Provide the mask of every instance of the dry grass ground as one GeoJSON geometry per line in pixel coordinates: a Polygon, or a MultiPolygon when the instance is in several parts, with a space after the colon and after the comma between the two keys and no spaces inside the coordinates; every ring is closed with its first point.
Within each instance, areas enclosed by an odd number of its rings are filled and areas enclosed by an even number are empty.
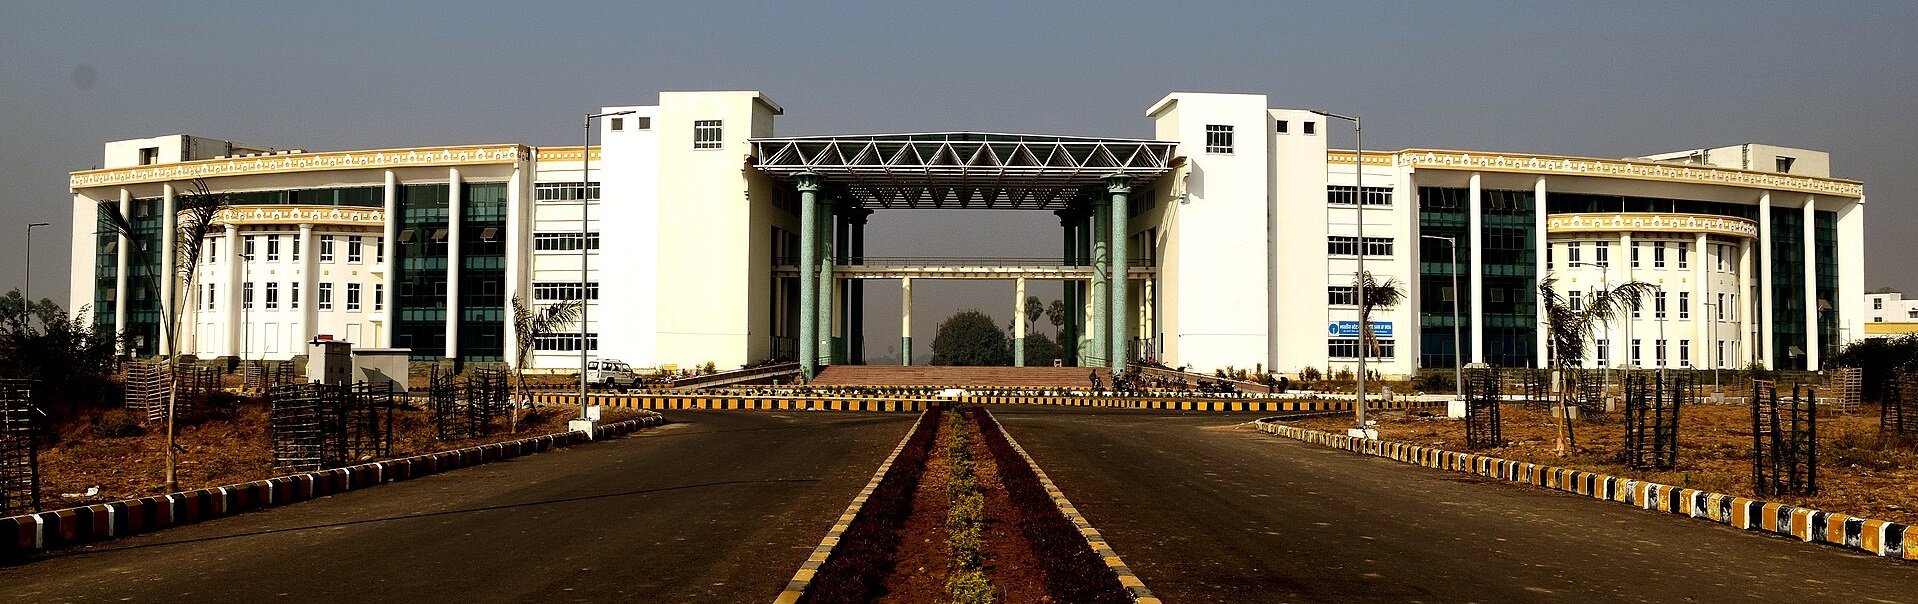
{"type": "MultiPolygon", "coordinates": [[[[1858,415],[1823,415],[1818,418],[1818,494],[1804,497],[1759,496],[1753,491],[1751,457],[1753,449],[1751,410],[1744,406],[1698,404],[1682,408],[1678,464],[1674,471],[1631,470],[1623,464],[1624,426],[1622,413],[1610,413],[1575,423],[1578,450],[1565,458],[1554,455],[1556,428],[1547,413],[1509,404],[1502,409],[1502,431],[1506,446],[1473,451],[1502,458],[1598,472],[1908,524],[1918,524],[1918,442],[1901,442],[1879,435],[1877,406],[1868,404],[1858,415]]],[[[1381,438],[1460,451],[1466,450],[1464,421],[1419,415],[1416,411],[1409,415],[1403,412],[1375,412],[1381,438]]],[[[1351,426],[1350,416],[1301,419],[1295,425],[1338,433],[1351,426]]]]}

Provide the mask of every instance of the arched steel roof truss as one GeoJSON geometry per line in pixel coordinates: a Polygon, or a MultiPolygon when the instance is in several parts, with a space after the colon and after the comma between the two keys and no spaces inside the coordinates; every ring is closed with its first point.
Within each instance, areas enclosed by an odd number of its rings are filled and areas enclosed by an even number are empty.
{"type": "Polygon", "coordinates": [[[753,139],[756,168],[784,180],[799,172],[819,172],[826,182],[849,193],[862,206],[885,209],[914,208],[1057,209],[1104,188],[1101,178],[1114,173],[1131,174],[1137,187],[1173,169],[1175,142],[1127,139],[1101,139],[1034,135],[955,132],[939,133],[753,139]]]}

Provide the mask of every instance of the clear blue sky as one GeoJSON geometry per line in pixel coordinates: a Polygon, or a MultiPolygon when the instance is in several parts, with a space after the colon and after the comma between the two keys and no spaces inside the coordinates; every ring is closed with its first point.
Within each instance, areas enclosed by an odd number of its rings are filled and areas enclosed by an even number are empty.
{"type": "MultiPolygon", "coordinates": [[[[1275,106],[1331,109],[1366,117],[1369,149],[1429,146],[1616,157],[1750,141],[1830,150],[1836,175],[1868,183],[1868,286],[1918,287],[1918,266],[1910,264],[1918,174],[1909,157],[1918,127],[1907,112],[1918,100],[1918,2],[1689,2],[1544,3],[1540,2],[1048,2],[322,3],[72,3],[7,1],[0,16],[0,114],[1,235],[0,290],[21,283],[19,225],[38,220],[59,225],[36,236],[36,294],[64,298],[69,201],[64,174],[98,165],[103,141],[180,133],[318,150],[496,142],[574,144],[579,114],[602,105],[654,102],[658,90],[757,88],[789,109],[777,126],[783,135],[959,129],[1140,137],[1151,134],[1143,109],[1170,90],[1265,92],[1275,106]]],[[[959,228],[932,217],[909,217],[873,232],[874,255],[897,253],[935,232],[954,254],[996,254],[1025,244],[1036,255],[1056,248],[1049,215],[996,216],[990,228],[959,228]]],[[[1011,295],[1008,287],[961,289],[987,306],[1011,295]]]]}

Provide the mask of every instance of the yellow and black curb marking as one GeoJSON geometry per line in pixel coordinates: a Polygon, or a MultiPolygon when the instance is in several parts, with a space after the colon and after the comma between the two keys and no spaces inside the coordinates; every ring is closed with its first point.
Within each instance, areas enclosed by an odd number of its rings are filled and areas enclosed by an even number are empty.
{"type": "Polygon", "coordinates": [[[1269,418],[1256,421],[1259,431],[1333,448],[1434,468],[1462,472],[1508,482],[1523,483],[1659,511],[1688,516],[1747,530],[1762,531],[1869,553],[1895,559],[1918,560],[1918,527],[1884,521],[1597,473],[1529,463],[1391,441],[1363,439],[1288,425],[1269,418]]]}
{"type": "Polygon", "coordinates": [[[998,428],[1009,444],[1025,460],[1061,513],[1070,520],[1078,531],[1086,540],[1093,552],[1099,556],[1110,570],[1116,574],[1120,582],[1131,594],[1137,604],[1161,604],[1161,600],[1157,598],[1129,568],[1096,529],[1083,517],[1061,491],[1002,424],[998,428]]]}
{"type": "MultiPolygon", "coordinates": [[[[328,496],[333,494],[591,442],[585,432],[568,431],[312,472],[281,476],[239,484],[0,518],[0,560],[22,557],[30,553],[163,529],[328,496]]],[[[665,423],[665,417],[655,413],[647,417],[605,424],[596,429],[601,439],[620,436],[665,423]]]]}
{"type": "Polygon", "coordinates": [[[892,452],[874,473],[868,483],[847,507],[802,566],[795,573],[787,586],[774,601],[775,604],[795,604],[808,588],[820,568],[828,560],[844,534],[854,521],[868,499],[875,491],[888,473],[897,457],[917,431],[921,422],[926,421],[923,414],[913,425],[892,452]]]}
{"type": "MultiPolygon", "coordinates": [[[[954,402],[965,404],[1022,404],[1137,409],[1225,412],[1289,412],[1350,411],[1353,405],[1351,401],[1317,399],[1297,400],[1264,400],[1043,395],[968,395],[955,398],[879,395],[693,395],[630,393],[626,394],[588,394],[588,403],[607,407],[654,410],[795,410],[873,412],[921,412],[933,405],[954,402]]],[[[1427,402],[1407,399],[1387,402],[1370,401],[1367,408],[1375,410],[1413,409],[1443,406],[1443,401],[1427,402]]],[[[534,396],[535,403],[578,405],[578,395],[569,393],[542,393],[534,396]]]]}

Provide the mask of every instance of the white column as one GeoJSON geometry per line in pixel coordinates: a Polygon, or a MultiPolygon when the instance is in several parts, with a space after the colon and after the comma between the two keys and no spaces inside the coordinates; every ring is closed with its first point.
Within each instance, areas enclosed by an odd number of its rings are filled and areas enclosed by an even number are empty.
{"type": "Polygon", "coordinates": [[[520,296],[522,278],[531,271],[522,266],[521,259],[524,221],[524,198],[521,190],[523,186],[523,172],[521,164],[516,164],[506,187],[506,220],[503,235],[505,239],[505,294],[504,349],[501,353],[511,366],[517,367],[518,334],[516,322],[513,318],[514,301],[520,296]]]}
{"type": "Polygon", "coordinates": [[[910,366],[912,362],[912,281],[910,277],[900,279],[901,287],[902,310],[901,329],[902,340],[901,357],[902,365],[910,366]]]}
{"type": "Polygon", "coordinates": [[[1864,235],[1863,225],[1866,206],[1865,200],[1861,197],[1857,201],[1844,201],[1837,215],[1837,229],[1838,283],[1836,307],[1839,314],[1840,338],[1839,346],[1862,338],[1865,321],[1864,274],[1865,259],[1863,247],[1864,235]]]}
{"type": "Polygon", "coordinates": [[[1733,308],[1727,310],[1728,314],[1737,319],[1734,323],[1738,343],[1738,354],[1733,357],[1735,368],[1743,368],[1749,365],[1763,344],[1753,342],[1754,332],[1749,326],[1756,325],[1758,320],[1756,313],[1751,310],[1753,297],[1751,292],[1754,281],[1755,271],[1753,253],[1754,241],[1750,239],[1741,239],[1739,247],[1738,272],[1738,289],[1733,301],[1733,308]]]}
{"type": "MultiPolygon", "coordinates": [[[[298,315],[302,325],[302,342],[311,342],[318,336],[318,320],[317,287],[319,271],[313,223],[298,224],[299,231],[298,252],[300,260],[300,305],[298,315]]],[[[361,342],[354,342],[353,346],[370,347],[361,342]]]]}
{"type": "Polygon", "coordinates": [[[460,309],[460,290],[459,271],[461,260],[460,248],[461,240],[461,217],[463,206],[461,174],[457,168],[448,168],[449,196],[447,267],[447,284],[445,342],[444,358],[458,359],[458,332],[460,309]]]}
{"type": "Polygon", "coordinates": [[[225,227],[224,264],[227,271],[225,289],[223,293],[225,298],[226,355],[237,356],[240,352],[244,335],[241,288],[242,278],[245,271],[240,255],[241,245],[237,226],[229,222],[225,227]]]}
{"type": "MultiPolygon", "coordinates": [[[[114,317],[116,334],[125,332],[127,328],[127,308],[130,297],[128,291],[129,273],[129,252],[132,242],[126,234],[121,234],[116,245],[116,276],[114,317]]],[[[122,218],[131,221],[131,201],[130,192],[122,187],[119,191],[119,212],[122,218]]]]}
{"type": "MultiPolygon", "coordinates": [[[[175,292],[178,271],[176,250],[177,204],[175,188],[169,183],[162,186],[161,272],[160,285],[160,295],[163,325],[158,346],[161,355],[170,355],[174,353],[169,332],[181,327],[176,318],[184,314],[179,312],[175,292]]],[[[187,292],[186,298],[191,299],[191,292],[187,292]]]]}
{"type": "MultiPolygon", "coordinates": [[[[383,237],[382,244],[386,261],[380,268],[383,272],[384,289],[387,299],[380,339],[375,345],[392,347],[396,339],[398,308],[398,272],[399,262],[397,254],[398,242],[398,227],[401,217],[397,204],[398,184],[395,172],[387,169],[384,173],[383,202],[383,237]]],[[[416,238],[425,235],[415,233],[416,238]]]]}
{"type": "MultiPolygon", "coordinates": [[[[1534,232],[1536,240],[1534,285],[1549,273],[1548,261],[1550,244],[1547,228],[1547,190],[1545,176],[1540,176],[1535,179],[1534,190],[1535,215],[1534,220],[1534,232]]],[[[1547,368],[1548,342],[1544,328],[1543,305],[1538,299],[1536,290],[1534,296],[1535,318],[1535,365],[1539,368],[1547,368]]]]}
{"type": "MultiPolygon", "coordinates": [[[[1815,213],[1816,205],[1814,197],[1808,195],[1805,199],[1803,211],[1803,220],[1805,292],[1805,310],[1807,324],[1805,346],[1806,369],[1814,371],[1819,370],[1821,341],[1819,318],[1820,312],[1817,294],[1817,261],[1815,213]]],[[[1837,301],[1826,301],[1833,304],[1837,301]]]]}
{"type": "MultiPolygon", "coordinates": [[[[1766,369],[1776,368],[1775,357],[1780,351],[1774,351],[1774,327],[1771,315],[1774,305],[1772,286],[1773,280],[1772,262],[1769,247],[1772,241],[1771,224],[1771,192],[1765,192],[1760,196],[1759,213],[1759,238],[1756,243],[1764,257],[1758,263],[1760,307],[1756,313],[1745,313],[1752,315],[1751,320],[1756,321],[1760,329],[1757,351],[1766,369]]],[[[1746,254],[1748,261],[1752,256],[1746,254]]]]}
{"type": "Polygon", "coordinates": [[[1019,367],[1025,366],[1025,351],[1026,323],[1025,319],[1026,307],[1026,282],[1023,277],[1015,278],[1015,297],[1013,323],[1014,330],[1013,339],[1014,366],[1019,367]]]}
{"type": "Polygon", "coordinates": [[[1707,269],[1708,259],[1707,247],[1709,243],[1707,234],[1701,232],[1696,235],[1690,260],[1693,273],[1691,292],[1693,298],[1690,310],[1694,334],[1693,339],[1692,362],[1694,367],[1708,367],[1715,366],[1716,357],[1714,347],[1718,335],[1715,329],[1709,329],[1716,324],[1712,320],[1713,316],[1708,314],[1707,303],[1715,303],[1707,269]]]}
{"type": "Polygon", "coordinates": [[[1470,354],[1474,363],[1484,363],[1483,281],[1482,202],[1481,173],[1473,172],[1469,179],[1469,218],[1468,233],[1470,254],[1469,267],[1470,275],[1469,286],[1470,313],[1476,319],[1472,322],[1470,354]]]}
{"type": "MultiPolygon", "coordinates": [[[[1635,243],[1630,231],[1621,233],[1619,253],[1612,257],[1611,263],[1619,269],[1620,279],[1613,282],[1614,286],[1630,282],[1634,279],[1634,271],[1632,265],[1632,255],[1635,243]]],[[[1615,352],[1616,357],[1624,362],[1613,361],[1613,365],[1636,365],[1631,355],[1633,334],[1635,325],[1632,312],[1628,310],[1621,319],[1622,327],[1622,337],[1615,352]]],[[[1642,305],[1647,311],[1653,306],[1650,300],[1642,300],[1642,305]]],[[[1640,311],[1641,316],[1647,313],[1640,311]]]]}

